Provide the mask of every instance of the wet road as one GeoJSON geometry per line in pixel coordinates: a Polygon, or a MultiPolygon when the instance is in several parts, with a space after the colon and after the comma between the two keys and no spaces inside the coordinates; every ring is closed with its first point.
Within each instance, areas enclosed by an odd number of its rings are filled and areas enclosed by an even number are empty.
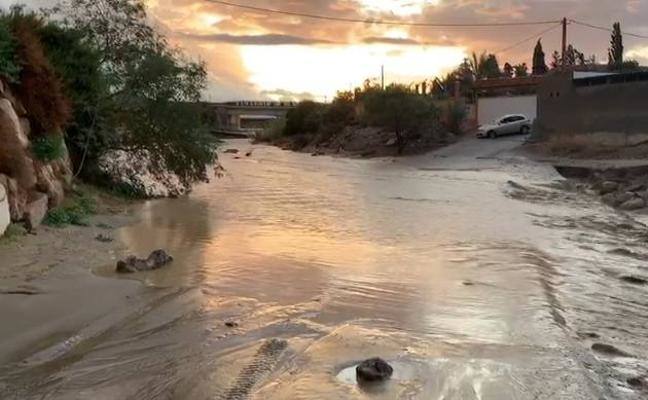
{"type": "MultiPolygon", "coordinates": [[[[648,276],[648,228],[638,220],[604,207],[591,195],[564,182],[550,166],[535,164],[510,152],[522,138],[507,138],[495,141],[468,140],[432,154],[404,159],[355,160],[308,156],[233,140],[225,147],[254,150],[251,157],[222,155],[226,177],[200,187],[188,198],[149,202],[141,207],[142,221],[119,232],[131,252],[143,255],[156,248],[166,248],[177,260],[167,269],[135,276],[144,282],[129,310],[121,309],[16,364],[2,369],[1,398],[32,399],[458,399],[639,399],[648,396],[639,379],[648,373],[648,287],[625,282],[623,276],[648,276]],[[356,387],[352,368],[359,360],[379,355],[395,365],[395,377],[388,385],[369,391],[356,387]]],[[[97,266],[97,274],[114,278],[109,266],[97,266]]]]}

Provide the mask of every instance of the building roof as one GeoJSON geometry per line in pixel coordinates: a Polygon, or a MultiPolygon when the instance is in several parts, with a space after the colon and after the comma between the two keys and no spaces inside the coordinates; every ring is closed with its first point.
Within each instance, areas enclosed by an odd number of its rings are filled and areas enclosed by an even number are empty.
{"type": "Polygon", "coordinates": [[[481,79],[476,81],[474,86],[475,90],[483,91],[505,89],[535,88],[542,82],[543,76],[534,75],[534,76],[510,78],[481,79]]]}

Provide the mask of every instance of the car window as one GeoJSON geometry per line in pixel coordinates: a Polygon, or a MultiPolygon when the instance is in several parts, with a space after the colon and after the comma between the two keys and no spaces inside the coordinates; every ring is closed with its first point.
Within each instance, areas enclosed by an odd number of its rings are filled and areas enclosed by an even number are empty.
{"type": "Polygon", "coordinates": [[[514,118],[513,116],[513,121],[521,121],[525,119],[525,117],[521,116],[515,116],[514,118]]]}
{"type": "Polygon", "coordinates": [[[506,124],[512,122],[511,119],[511,117],[508,117],[501,119],[500,123],[502,124],[506,124]]]}

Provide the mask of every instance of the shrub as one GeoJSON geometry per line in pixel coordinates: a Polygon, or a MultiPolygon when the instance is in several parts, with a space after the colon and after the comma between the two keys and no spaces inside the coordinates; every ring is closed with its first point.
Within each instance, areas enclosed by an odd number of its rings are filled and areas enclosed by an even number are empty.
{"type": "Polygon", "coordinates": [[[445,119],[446,127],[449,131],[455,134],[462,134],[462,125],[467,115],[467,111],[465,107],[461,104],[456,102],[450,102],[447,107],[445,119]]]}
{"type": "Polygon", "coordinates": [[[326,123],[329,124],[341,125],[343,126],[351,123],[355,121],[356,106],[353,93],[351,92],[338,92],[336,97],[326,110],[324,118],[326,123]]]}
{"type": "Polygon", "coordinates": [[[67,201],[67,205],[62,206],[48,211],[43,223],[50,226],[61,227],[68,225],[89,226],[88,217],[96,212],[96,202],[92,198],[82,195],[78,197],[67,201]]]}
{"type": "Polygon", "coordinates": [[[310,101],[302,101],[294,108],[288,111],[286,118],[286,125],[283,133],[288,136],[298,135],[312,133],[316,133],[322,124],[325,110],[325,106],[321,104],[310,101]]]}
{"type": "Polygon", "coordinates": [[[14,83],[18,81],[21,68],[16,54],[16,49],[17,45],[10,28],[6,20],[2,19],[0,22],[0,75],[12,83],[14,83]]]}
{"type": "Polygon", "coordinates": [[[71,113],[71,105],[64,93],[63,84],[46,57],[37,29],[43,26],[43,21],[33,13],[27,14],[23,12],[21,8],[14,7],[9,14],[4,16],[3,20],[8,21],[18,44],[17,52],[22,68],[20,75],[20,84],[13,87],[15,93],[23,105],[29,112],[28,117],[30,121],[33,135],[44,135],[61,130],[69,120],[71,113]]]}
{"type": "Polygon", "coordinates": [[[61,158],[65,153],[64,143],[63,138],[57,135],[51,135],[49,136],[44,136],[38,137],[32,141],[32,152],[37,159],[45,162],[49,162],[61,158]]]}
{"type": "Polygon", "coordinates": [[[12,243],[16,241],[20,237],[27,235],[27,231],[24,226],[15,223],[11,223],[5,231],[4,235],[0,237],[0,244],[12,243]]]}

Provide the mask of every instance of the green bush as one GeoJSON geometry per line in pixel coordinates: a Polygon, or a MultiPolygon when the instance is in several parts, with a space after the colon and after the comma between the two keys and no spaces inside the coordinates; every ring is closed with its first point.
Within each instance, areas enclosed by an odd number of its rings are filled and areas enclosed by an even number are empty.
{"type": "Polygon", "coordinates": [[[12,83],[18,82],[20,72],[21,70],[19,60],[17,59],[16,50],[17,44],[9,26],[6,20],[4,18],[0,20],[0,75],[12,83]]]}
{"type": "Polygon", "coordinates": [[[288,136],[309,134],[310,133],[316,133],[320,128],[323,122],[323,117],[326,110],[326,106],[312,101],[302,101],[294,108],[288,111],[286,118],[286,125],[284,129],[284,135],[288,136]]]}
{"type": "Polygon", "coordinates": [[[403,151],[410,137],[420,137],[434,132],[434,128],[439,122],[439,113],[431,98],[415,93],[405,86],[393,84],[383,90],[372,90],[365,93],[361,98],[364,105],[364,110],[362,117],[368,125],[388,129],[395,133],[399,154],[403,151]]]}
{"type": "Polygon", "coordinates": [[[68,204],[51,210],[47,214],[43,222],[45,225],[56,227],[61,227],[69,225],[88,226],[88,217],[96,213],[96,202],[92,198],[82,195],[68,200],[68,204]]]}
{"type": "Polygon", "coordinates": [[[40,136],[33,140],[32,145],[32,152],[37,159],[44,162],[49,162],[63,157],[65,153],[63,138],[57,135],[40,136]]]}
{"type": "MultiPolygon", "coordinates": [[[[116,132],[117,136],[112,144],[113,148],[147,150],[157,167],[176,173],[185,184],[207,179],[205,166],[214,162],[218,143],[210,133],[203,111],[198,102],[207,82],[207,74],[203,62],[190,60],[151,27],[144,0],[66,0],[61,3],[66,23],[64,29],[77,29],[85,35],[82,43],[91,45],[101,56],[99,70],[103,72],[109,87],[107,112],[102,106],[99,113],[107,125],[107,132],[116,132]]],[[[72,57],[65,57],[68,63],[72,61],[72,57]]]]}

